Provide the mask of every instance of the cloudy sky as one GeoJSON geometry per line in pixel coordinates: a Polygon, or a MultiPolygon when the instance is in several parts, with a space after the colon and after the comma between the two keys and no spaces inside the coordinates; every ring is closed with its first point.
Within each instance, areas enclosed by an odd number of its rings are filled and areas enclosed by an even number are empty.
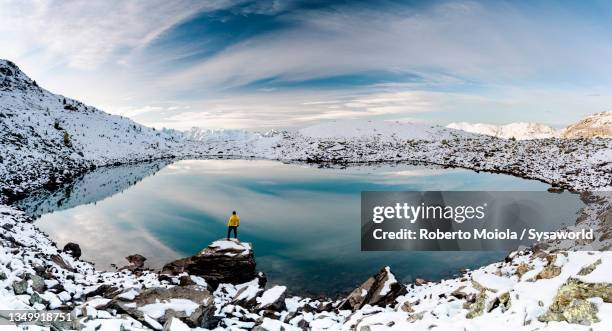
{"type": "Polygon", "coordinates": [[[185,129],[192,126],[259,129],[304,126],[318,121],[361,118],[413,121],[444,124],[454,121],[505,123],[515,121],[535,121],[557,126],[565,125],[591,113],[611,109],[612,102],[612,3],[605,1],[492,1],[267,1],[211,0],[198,2],[189,0],[103,1],[20,1],[0,0],[0,57],[12,60],[41,85],[52,91],[78,99],[112,113],[127,116],[147,125],[185,129]]]}

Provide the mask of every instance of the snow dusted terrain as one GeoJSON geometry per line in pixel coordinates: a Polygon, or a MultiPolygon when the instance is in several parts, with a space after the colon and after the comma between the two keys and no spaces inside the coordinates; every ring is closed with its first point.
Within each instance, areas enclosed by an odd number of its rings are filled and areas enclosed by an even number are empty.
{"type": "Polygon", "coordinates": [[[482,134],[507,139],[512,139],[512,138],[521,140],[528,139],[540,139],[560,137],[561,131],[550,127],[543,124],[522,122],[501,125],[478,123],[459,122],[457,123],[451,123],[446,127],[473,133],[482,134]]]}
{"type": "MultiPolygon", "coordinates": [[[[88,330],[196,329],[323,330],[525,330],[609,330],[612,323],[612,217],[610,196],[604,192],[612,188],[612,138],[512,140],[470,133],[445,127],[381,121],[349,121],[324,123],[300,130],[260,133],[229,131],[193,130],[185,134],[148,128],[122,117],[110,115],[74,100],[44,90],[8,61],[0,60],[0,203],[19,201],[9,206],[0,205],[0,309],[61,309],[75,314],[81,327],[88,330]],[[223,284],[214,289],[201,278],[185,274],[172,277],[132,266],[116,272],[100,272],[70,252],[62,252],[33,224],[34,218],[18,209],[29,209],[34,215],[101,199],[156,171],[173,158],[196,158],[200,157],[255,157],[297,162],[349,165],[367,162],[418,162],[504,173],[541,180],[566,189],[600,191],[580,195],[587,205],[570,228],[596,229],[597,236],[592,242],[554,241],[511,253],[504,261],[463,273],[460,277],[435,283],[419,280],[413,284],[400,284],[381,260],[381,273],[367,280],[347,298],[341,300],[288,297],[284,285],[267,288],[256,279],[239,285],[223,284]],[[122,178],[94,178],[86,182],[100,183],[95,187],[65,186],[92,168],[145,161],[163,158],[162,163],[142,163],[128,169],[122,178]],[[62,199],[57,189],[72,189],[68,199],[62,199]]],[[[595,137],[609,129],[608,112],[580,122],[566,130],[568,138],[587,133],[595,137]]],[[[236,245],[257,251],[251,244],[216,242],[211,249],[236,245]]],[[[57,325],[61,329],[75,329],[77,325],[57,325]]]]}
{"type": "Polygon", "coordinates": [[[608,111],[590,115],[579,121],[563,129],[558,130],[546,125],[539,123],[520,122],[500,125],[481,123],[473,123],[463,122],[451,123],[446,127],[467,132],[492,136],[507,139],[517,139],[522,140],[529,139],[566,138],[570,139],[599,137],[602,138],[612,138],[612,111],[608,111]]]}
{"type": "Polygon", "coordinates": [[[603,137],[612,138],[612,111],[598,113],[588,116],[576,123],[569,126],[563,131],[562,136],[565,138],[575,138],[584,137],[588,138],[597,137],[603,137]]]}

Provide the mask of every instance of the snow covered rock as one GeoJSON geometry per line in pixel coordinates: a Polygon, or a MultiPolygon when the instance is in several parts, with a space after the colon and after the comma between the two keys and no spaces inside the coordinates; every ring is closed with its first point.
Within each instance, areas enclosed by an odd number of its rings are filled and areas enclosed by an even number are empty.
{"type": "Polygon", "coordinates": [[[184,272],[204,278],[208,284],[215,288],[221,283],[240,284],[256,278],[256,264],[251,244],[233,240],[220,239],[212,243],[202,251],[192,256],[174,261],[167,264],[161,269],[163,274],[177,275],[184,272]]]}
{"type": "Polygon", "coordinates": [[[257,309],[260,310],[266,310],[281,311],[285,309],[285,299],[287,290],[286,286],[279,286],[277,285],[265,291],[257,300],[258,304],[257,309]]]}
{"type": "Polygon", "coordinates": [[[366,305],[377,306],[383,307],[396,304],[396,298],[407,293],[407,289],[402,283],[398,282],[395,276],[391,271],[389,267],[383,267],[378,273],[367,280],[360,286],[351,292],[347,298],[340,304],[339,309],[345,309],[356,310],[361,308],[366,305]]]}
{"type": "Polygon", "coordinates": [[[180,319],[173,317],[167,321],[164,325],[163,331],[187,331],[191,330],[191,329],[187,324],[183,323],[180,319]]]}
{"type": "Polygon", "coordinates": [[[112,309],[117,309],[146,325],[151,323],[151,319],[162,325],[172,318],[178,318],[191,327],[197,327],[206,323],[214,310],[213,297],[206,289],[199,286],[174,286],[176,287],[166,288],[159,287],[146,290],[137,295],[132,302],[118,301],[112,301],[107,306],[112,309]]]}

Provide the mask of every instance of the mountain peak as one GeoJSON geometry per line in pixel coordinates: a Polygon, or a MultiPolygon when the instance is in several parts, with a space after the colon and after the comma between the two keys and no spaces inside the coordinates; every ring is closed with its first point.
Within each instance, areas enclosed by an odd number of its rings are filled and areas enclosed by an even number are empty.
{"type": "Polygon", "coordinates": [[[39,89],[37,83],[25,74],[17,65],[12,62],[8,60],[0,59],[0,91],[24,90],[39,89]]]}

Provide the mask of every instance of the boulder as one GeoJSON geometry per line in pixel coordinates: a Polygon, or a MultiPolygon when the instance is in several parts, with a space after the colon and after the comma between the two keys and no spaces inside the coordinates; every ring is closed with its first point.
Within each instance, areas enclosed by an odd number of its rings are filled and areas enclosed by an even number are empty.
{"type": "Polygon", "coordinates": [[[389,267],[384,267],[375,275],[371,277],[359,287],[352,291],[346,299],[339,305],[339,309],[346,309],[355,310],[359,309],[367,304],[374,306],[378,306],[383,307],[395,304],[398,297],[407,293],[407,289],[402,283],[398,282],[395,276],[391,271],[389,267]]]}
{"type": "Polygon", "coordinates": [[[129,270],[133,272],[138,272],[143,270],[144,264],[144,263],[147,259],[143,256],[139,254],[134,254],[126,257],[125,257],[129,264],[129,265],[119,268],[119,270],[129,270]]]}
{"type": "Polygon", "coordinates": [[[152,288],[144,291],[137,295],[132,302],[124,302],[117,300],[113,300],[104,308],[111,309],[115,309],[132,317],[147,326],[151,325],[150,317],[144,315],[139,308],[147,305],[159,303],[170,302],[175,299],[189,300],[200,306],[188,315],[183,311],[177,311],[170,309],[166,309],[165,314],[155,320],[162,325],[173,318],[177,318],[190,327],[193,328],[197,327],[210,326],[209,319],[213,317],[214,313],[214,300],[210,292],[203,287],[199,286],[176,286],[169,288],[152,288]]]}
{"type": "Polygon", "coordinates": [[[243,243],[238,240],[231,240],[221,239],[212,243],[203,250],[195,255],[168,263],[162,269],[161,274],[176,275],[184,272],[204,278],[208,284],[215,288],[221,283],[242,284],[257,277],[255,270],[256,265],[251,243],[243,243]]]}
{"type": "Polygon", "coordinates": [[[134,254],[126,257],[126,260],[132,265],[138,268],[142,268],[144,265],[144,263],[147,259],[143,256],[139,254],[134,254]]]}
{"type": "Polygon", "coordinates": [[[427,284],[429,282],[425,279],[421,278],[416,278],[415,281],[415,285],[418,286],[422,286],[427,284]]]}
{"type": "Polygon", "coordinates": [[[28,284],[26,280],[20,280],[13,282],[12,286],[15,294],[15,295],[19,295],[24,294],[27,292],[28,284]]]}
{"type": "Polygon", "coordinates": [[[612,302],[612,285],[608,283],[585,283],[577,279],[571,278],[560,287],[546,313],[538,317],[541,322],[560,321],[566,321],[570,323],[574,323],[587,325],[597,321],[597,308],[586,299],[595,298],[599,298],[608,303],[612,302]]]}
{"type": "Polygon", "coordinates": [[[60,255],[55,254],[50,257],[50,259],[51,261],[61,268],[69,271],[74,272],[76,271],[70,264],[63,259],[60,255]]]}
{"type": "Polygon", "coordinates": [[[46,286],[43,278],[35,274],[31,274],[27,276],[32,282],[32,288],[36,291],[40,293],[44,292],[46,288],[46,286]]]}
{"type": "Polygon", "coordinates": [[[257,299],[264,291],[263,287],[260,287],[256,279],[252,281],[241,285],[240,287],[232,299],[231,304],[240,306],[247,309],[251,309],[257,305],[258,303],[257,299]]]}
{"type": "Polygon", "coordinates": [[[79,245],[75,243],[71,242],[69,242],[64,246],[63,251],[68,253],[77,259],[80,258],[80,257],[82,253],[79,245]]]}
{"type": "Polygon", "coordinates": [[[275,286],[262,293],[261,297],[257,299],[258,303],[257,310],[268,310],[280,312],[286,308],[285,302],[287,286],[275,286]]]}

